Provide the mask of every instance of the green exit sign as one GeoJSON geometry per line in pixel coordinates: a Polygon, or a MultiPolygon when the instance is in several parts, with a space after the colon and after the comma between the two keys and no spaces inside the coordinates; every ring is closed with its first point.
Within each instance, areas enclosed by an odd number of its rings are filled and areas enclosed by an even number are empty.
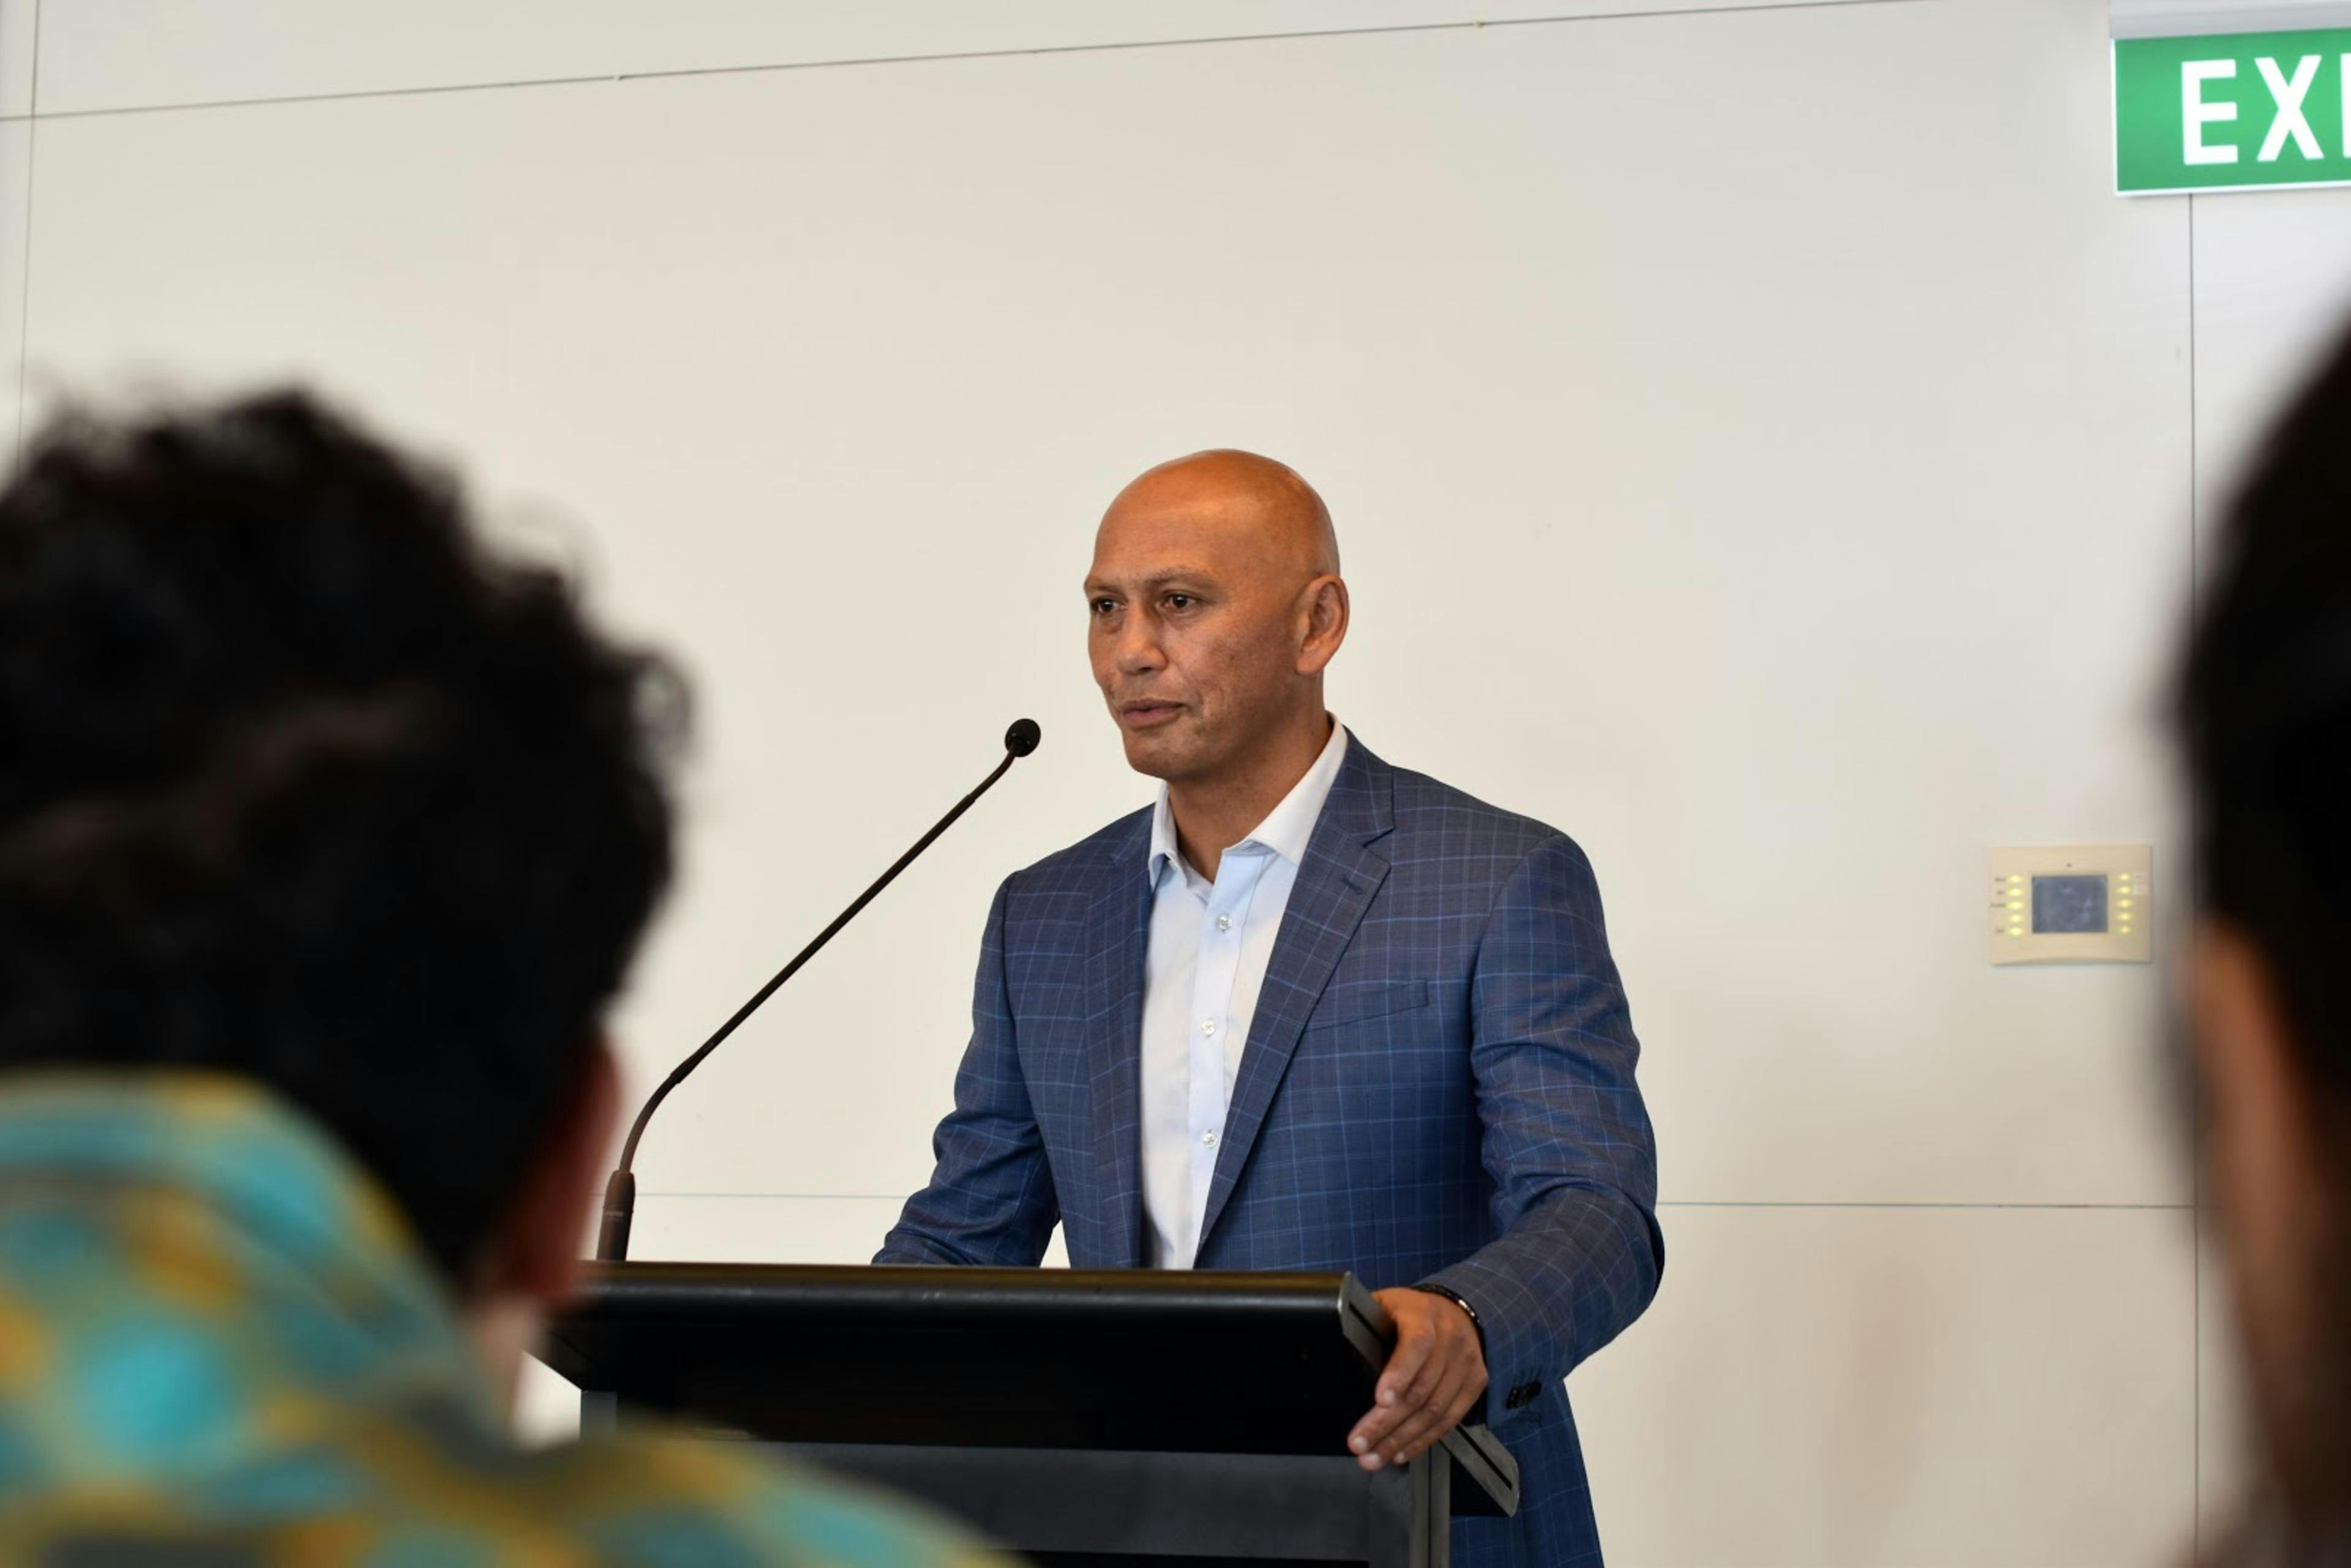
{"type": "Polygon", "coordinates": [[[2189,37],[2126,37],[2114,42],[2117,187],[2125,194],[2351,183],[2351,27],[2189,37]]]}

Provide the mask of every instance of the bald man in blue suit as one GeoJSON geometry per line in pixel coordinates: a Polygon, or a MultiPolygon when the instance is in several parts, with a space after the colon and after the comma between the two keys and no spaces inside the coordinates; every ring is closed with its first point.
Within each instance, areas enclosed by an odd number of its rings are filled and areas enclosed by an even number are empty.
{"type": "Polygon", "coordinates": [[[1365,1469],[1410,1461],[1475,1411],[1518,1458],[1523,1502],[1517,1519],[1457,1521],[1452,1553],[1467,1568],[1599,1564],[1601,1550],[1563,1378],[1646,1309],[1663,1270],[1652,1129],[1634,1078],[1637,1050],[1588,861],[1566,835],[1377,758],[1326,711],[1322,674],[1346,632],[1350,606],[1327,508],[1288,467],[1246,453],[1210,451],[1154,468],[1123,491],[1102,520],[1086,587],[1092,665],[1134,768],[1164,781],[1158,801],[1007,880],[986,925],[968,1045],[928,1186],[910,1199],[877,1262],[1035,1266],[1059,1223],[1074,1266],[1354,1271],[1398,1323],[1398,1344],[1349,1444],[1365,1469]]]}

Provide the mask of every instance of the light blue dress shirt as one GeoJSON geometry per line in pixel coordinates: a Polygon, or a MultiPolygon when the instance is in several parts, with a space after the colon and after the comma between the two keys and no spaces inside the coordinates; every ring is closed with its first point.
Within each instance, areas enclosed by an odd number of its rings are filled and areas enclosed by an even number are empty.
{"type": "Polygon", "coordinates": [[[1253,831],[1222,853],[1213,883],[1186,862],[1180,851],[1165,786],[1155,807],[1149,853],[1154,898],[1149,931],[1141,1033],[1141,1130],[1147,1266],[1188,1269],[1196,1255],[1229,1101],[1275,941],[1304,854],[1346,753],[1347,731],[1334,721],[1331,737],[1312,767],[1253,831]]]}

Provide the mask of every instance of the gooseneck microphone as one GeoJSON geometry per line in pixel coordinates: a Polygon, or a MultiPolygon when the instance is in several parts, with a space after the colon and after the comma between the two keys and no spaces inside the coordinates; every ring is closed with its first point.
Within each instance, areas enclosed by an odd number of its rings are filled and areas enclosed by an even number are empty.
{"type": "Polygon", "coordinates": [[[749,1017],[1002,777],[1016,760],[1034,752],[1042,736],[1038,723],[1023,717],[1009,727],[1004,738],[1005,756],[986,779],[957,803],[698,1048],[674,1068],[645,1102],[630,1129],[617,1166],[606,1186],[596,1253],[597,1261],[617,1261],[626,1259],[635,1197],[632,1162],[648,1122],[664,1100],[749,1017]]]}

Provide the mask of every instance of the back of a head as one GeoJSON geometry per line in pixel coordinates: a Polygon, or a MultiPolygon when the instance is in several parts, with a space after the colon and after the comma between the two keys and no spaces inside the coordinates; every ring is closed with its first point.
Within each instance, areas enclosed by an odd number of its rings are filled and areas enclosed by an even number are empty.
{"type": "Polygon", "coordinates": [[[2193,636],[2181,690],[2181,724],[2194,794],[2199,906],[2250,937],[2269,964],[2312,1080],[2351,1114],[2351,906],[2339,895],[2351,863],[2351,339],[2346,339],[2274,427],[2236,497],[2193,636]]]}
{"type": "Polygon", "coordinates": [[[400,1203],[445,1276],[459,1284],[578,1073],[670,870],[671,809],[662,771],[679,695],[659,664],[597,636],[556,573],[497,559],[475,538],[453,481],[379,444],[303,395],[287,393],[120,424],[69,415],[39,438],[0,500],[0,1069],[173,1067],[227,1071],[271,1088],[334,1133],[400,1203]]]}
{"type": "MultiPolygon", "coordinates": [[[[2351,339],[2344,340],[2272,431],[2236,497],[2192,639],[2179,693],[2179,724],[2191,778],[2199,914],[2207,930],[2225,932],[2258,966],[2291,1092],[2286,1100],[2311,1151],[2308,1214],[2252,1218],[2299,1240],[2282,1249],[2255,1240],[2231,1249],[2241,1306],[2248,1289],[2275,1300],[2279,1279],[2304,1303],[2320,1344],[2249,1326],[2277,1490],[2300,1530],[2338,1538],[2351,1514],[2351,907],[2341,893],[2351,882],[2351,339]]],[[[2232,1124],[2211,1136],[2224,1186],[2249,1144],[2232,1124]]],[[[2206,1041],[2207,1112],[2240,1085],[2213,1080],[2213,1050],[2206,1041]]],[[[2248,1218],[2239,1197],[2233,1224],[2241,1230],[2248,1218]]]]}

